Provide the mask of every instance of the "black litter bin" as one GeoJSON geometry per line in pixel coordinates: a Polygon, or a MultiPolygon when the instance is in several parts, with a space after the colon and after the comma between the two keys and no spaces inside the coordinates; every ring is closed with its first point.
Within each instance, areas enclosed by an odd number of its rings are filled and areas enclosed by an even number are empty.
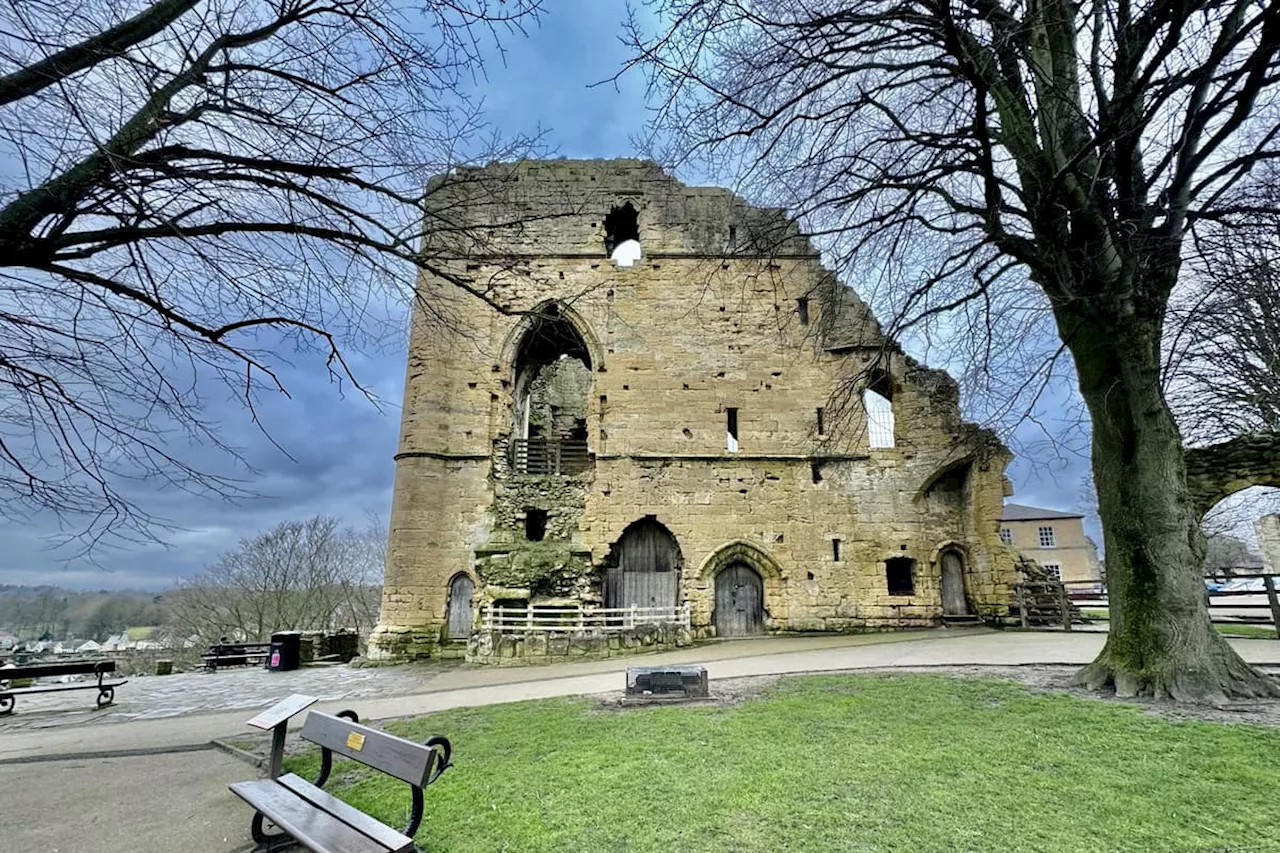
{"type": "Polygon", "coordinates": [[[271,637],[270,653],[268,661],[268,669],[275,671],[288,671],[295,670],[300,667],[301,647],[301,633],[296,631],[274,632],[271,637]]]}

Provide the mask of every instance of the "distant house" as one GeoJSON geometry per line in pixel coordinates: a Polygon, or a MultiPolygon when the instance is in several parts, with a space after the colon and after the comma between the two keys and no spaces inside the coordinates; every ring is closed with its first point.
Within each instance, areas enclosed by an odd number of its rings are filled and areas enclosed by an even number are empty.
{"type": "Polygon", "coordinates": [[[83,645],[86,641],[82,639],[70,639],[72,640],[57,641],[54,646],[53,651],[58,654],[74,654],[78,646],[83,645]]]}
{"type": "Polygon", "coordinates": [[[18,639],[16,636],[7,634],[0,634],[0,651],[7,651],[16,648],[18,644],[18,639]]]}
{"type": "Polygon", "coordinates": [[[1082,514],[1009,503],[1005,505],[1001,520],[1000,539],[1063,581],[1101,581],[1101,571],[1096,544],[1084,534],[1082,514]]]}
{"type": "Polygon", "coordinates": [[[128,633],[119,633],[121,634],[111,635],[102,645],[102,650],[110,652],[127,650],[135,647],[135,642],[129,638],[128,633]]]}
{"type": "Polygon", "coordinates": [[[98,652],[102,651],[103,648],[101,644],[93,640],[82,641],[78,646],[75,647],[75,652],[79,653],[98,652]]]}

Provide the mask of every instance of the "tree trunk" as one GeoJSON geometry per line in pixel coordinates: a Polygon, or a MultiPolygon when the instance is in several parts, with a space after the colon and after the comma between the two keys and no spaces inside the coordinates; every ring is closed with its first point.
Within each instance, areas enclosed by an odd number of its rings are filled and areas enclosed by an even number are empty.
{"type": "Polygon", "coordinates": [[[1178,701],[1220,703],[1230,698],[1280,696],[1280,686],[1245,663],[1211,625],[1201,567],[1204,549],[1198,513],[1189,489],[1181,436],[1163,395],[1160,378],[1159,321],[1137,319],[1131,314],[1101,326],[1095,317],[1063,327],[1076,329],[1068,342],[1076,360],[1082,394],[1090,412],[1093,430],[1092,463],[1105,539],[1107,583],[1110,605],[1110,635],[1100,656],[1077,675],[1077,682],[1096,690],[1111,685],[1119,697],[1147,696],[1178,701]]]}

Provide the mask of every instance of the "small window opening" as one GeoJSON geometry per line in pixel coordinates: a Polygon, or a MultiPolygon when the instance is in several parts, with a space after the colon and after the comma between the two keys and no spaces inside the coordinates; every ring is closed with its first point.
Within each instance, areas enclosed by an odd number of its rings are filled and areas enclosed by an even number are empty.
{"type": "Polygon", "coordinates": [[[526,508],[525,513],[525,536],[528,541],[543,541],[545,537],[548,517],[547,510],[535,508],[526,508]]]}
{"type": "Polygon", "coordinates": [[[892,403],[892,387],[887,376],[881,373],[871,380],[863,394],[863,399],[867,422],[869,448],[893,448],[895,444],[895,418],[892,403]]]}
{"type": "Polygon", "coordinates": [[[738,408],[726,408],[726,415],[727,432],[726,441],[726,447],[729,452],[738,452],[739,448],[739,435],[738,412],[738,408]]]}
{"type": "Polygon", "coordinates": [[[811,474],[812,482],[816,484],[823,482],[823,476],[821,470],[821,463],[815,461],[811,463],[811,474]]]}
{"type": "Polygon", "coordinates": [[[613,207],[604,220],[606,252],[619,267],[629,267],[641,258],[642,253],[639,241],[638,213],[629,201],[620,206],[613,207]]]}
{"type": "Polygon", "coordinates": [[[914,594],[914,559],[903,557],[895,557],[885,561],[888,594],[892,595],[909,596],[914,594]]]}
{"type": "Polygon", "coordinates": [[[832,558],[834,562],[841,562],[841,548],[842,540],[838,538],[834,538],[831,540],[832,552],[832,558]]]}
{"type": "Polygon", "coordinates": [[[731,224],[728,228],[728,237],[729,247],[732,248],[736,245],[737,237],[736,226],[731,224]]]}
{"type": "Polygon", "coordinates": [[[810,323],[809,313],[809,299],[805,297],[797,299],[797,311],[800,324],[806,326],[810,323]]]}
{"type": "Polygon", "coordinates": [[[816,424],[817,434],[821,436],[825,434],[824,409],[820,407],[816,409],[816,424]]]}

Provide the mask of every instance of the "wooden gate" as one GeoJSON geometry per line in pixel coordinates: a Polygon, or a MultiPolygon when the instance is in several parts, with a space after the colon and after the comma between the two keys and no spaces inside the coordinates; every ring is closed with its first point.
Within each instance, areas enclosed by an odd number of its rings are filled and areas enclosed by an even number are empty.
{"type": "Polygon", "coordinates": [[[971,615],[965,594],[963,579],[963,562],[959,554],[954,551],[945,551],[942,556],[942,598],[944,615],[955,616],[971,615]]]}
{"type": "Polygon", "coordinates": [[[715,578],[715,606],[714,621],[718,637],[748,636],[763,633],[764,621],[763,583],[760,575],[746,563],[735,562],[720,572],[715,578]]]}
{"type": "Polygon", "coordinates": [[[470,577],[465,574],[457,574],[450,583],[448,607],[447,636],[451,639],[464,639],[470,636],[472,629],[472,599],[474,591],[474,583],[470,577]]]}
{"type": "Polygon", "coordinates": [[[661,524],[653,519],[645,519],[629,526],[613,548],[618,562],[606,571],[604,595],[607,608],[639,607],[676,607],[678,594],[680,553],[675,537],[661,524]]]}

